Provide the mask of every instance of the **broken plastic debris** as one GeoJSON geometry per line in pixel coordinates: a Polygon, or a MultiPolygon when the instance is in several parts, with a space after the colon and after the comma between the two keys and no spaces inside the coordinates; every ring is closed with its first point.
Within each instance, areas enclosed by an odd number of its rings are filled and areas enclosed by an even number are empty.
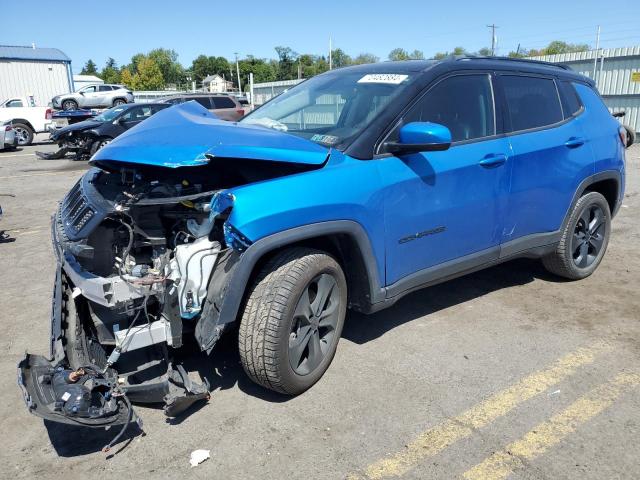
{"type": "Polygon", "coordinates": [[[198,465],[206,460],[210,458],[210,450],[204,450],[201,449],[191,452],[190,461],[191,466],[194,467],[198,465]]]}

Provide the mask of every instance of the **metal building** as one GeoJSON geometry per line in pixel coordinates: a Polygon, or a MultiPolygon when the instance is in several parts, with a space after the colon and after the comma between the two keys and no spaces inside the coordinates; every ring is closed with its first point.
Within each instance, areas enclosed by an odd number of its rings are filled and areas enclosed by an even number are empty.
{"type": "Polygon", "coordinates": [[[60,50],[53,48],[39,48],[27,46],[6,46],[0,45],[0,100],[17,96],[24,97],[33,96],[37,106],[46,106],[54,95],[73,91],[73,80],[71,68],[71,60],[60,50]]]}
{"type": "Polygon", "coordinates": [[[607,107],[613,112],[624,111],[626,115],[620,119],[622,123],[634,127],[636,132],[640,132],[640,46],[623,48],[603,49],[573,53],[532,57],[531,58],[537,60],[541,60],[564,64],[584,75],[594,79],[607,107]]]}

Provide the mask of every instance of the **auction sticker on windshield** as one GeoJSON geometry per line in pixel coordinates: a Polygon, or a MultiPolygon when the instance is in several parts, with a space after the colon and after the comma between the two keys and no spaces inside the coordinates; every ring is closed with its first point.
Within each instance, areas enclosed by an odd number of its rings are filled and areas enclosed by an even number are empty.
{"type": "Polygon", "coordinates": [[[371,83],[398,84],[402,83],[409,75],[402,74],[367,74],[362,77],[357,83],[371,83]]]}

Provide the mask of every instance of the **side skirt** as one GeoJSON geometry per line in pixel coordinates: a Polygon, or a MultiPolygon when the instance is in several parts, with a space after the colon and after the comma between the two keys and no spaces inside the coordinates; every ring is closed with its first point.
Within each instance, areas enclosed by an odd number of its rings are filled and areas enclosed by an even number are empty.
{"type": "Polygon", "coordinates": [[[370,305],[370,309],[363,313],[374,313],[389,307],[408,294],[418,290],[439,284],[516,258],[540,258],[554,251],[560,239],[561,231],[530,235],[478,252],[425,269],[408,276],[385,288],[386,294],[385,300],[370,305]]]}

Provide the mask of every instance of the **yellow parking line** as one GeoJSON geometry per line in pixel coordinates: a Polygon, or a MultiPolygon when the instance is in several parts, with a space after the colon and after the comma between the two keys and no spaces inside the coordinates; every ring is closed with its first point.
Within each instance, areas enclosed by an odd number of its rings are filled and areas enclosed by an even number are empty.
{"type": "Polygon", "coordinates": [[[470,436],[474,430],[481,428],[511,411],[515,407],[568,377],[580,367],[593,361],[597,355],[611,348],[601,341],[591,346],[580,348],[559,359],[546,369],[533,373],[511,386],[495,394],[454,418],[448,419],[436,426],[427,430],[406,446],[404,450],[390,457],[377,461],[366,468],[364,474],[366,478],[377,479],[402,475],[426,458],[437,454],[456,442],[470,436]]]}
{"type": "Polygon", "coordinates": [[[541,423],[529,432],[521,439],[507,446],[504,450],[493,454],[481,463],[469,470],[463,475],[466,480],[497,480],[506,478],[514,469],[524,466],[526,461],[532,460],[539,456],[573,432],[580,426],[600,413],[608,407],[621,395],[631,389],[640,385],[640,375],[633,373],[621,373],[611,381],[598,387],[579,399],[562,412],[552,417],[549,421],[541,423]]]}

